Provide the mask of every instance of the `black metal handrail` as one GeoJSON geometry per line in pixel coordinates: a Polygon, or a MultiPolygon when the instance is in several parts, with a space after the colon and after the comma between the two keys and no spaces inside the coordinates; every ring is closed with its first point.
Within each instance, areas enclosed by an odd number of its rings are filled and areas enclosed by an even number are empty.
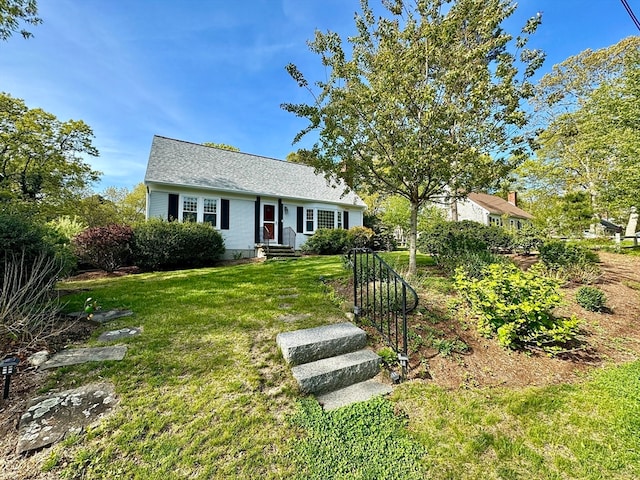
{"type": "Polygon", "coordinates": [[[267,226],[263,226],[262,229],[261,235],[261,239],[263,244],[266,248],[266,253],[270,252],[269,251],[271,233],[267,226]]]}
{"type": "Polygon", "coordinates": [[[294,250],[295,250],[296,242],[296,232],[290,227],[285,227],[283,231],[283,244],[288,246],[294,250]]]}
{"type": "Polygon", "coordinates": [[[418,296],[414,289],[391,267],[378,255],[369,249],[358,248],[350,251],[349,256],[353,271],[354,314],[358,317],[367,319],[380,333],[389,345],[397,353],[399,361],[402,367],[402,376],[405,377],[408,364],[408,338],[407,315],[418,306],[418,296]]]}

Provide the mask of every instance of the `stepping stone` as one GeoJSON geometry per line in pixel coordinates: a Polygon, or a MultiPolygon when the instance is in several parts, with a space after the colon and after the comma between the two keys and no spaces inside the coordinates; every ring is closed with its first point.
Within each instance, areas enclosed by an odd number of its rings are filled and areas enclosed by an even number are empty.
{"type": "Polygon", "coordinates": [[[88,426],[93,424],[102,418],[112,410],[117,403],[113,384],[106,383],[97,383],[75,389],[34,398],[29,404],[27,412],[22,415],[19,424],[19,437],[17,447],[18,454],[32,450],[49,446],[62,440],[68,435],[80,433],[88,426]]]}
{"type": "Polygon", "coordinates": [[[46,369],[84,363],[92,361],[122,360],[126,354],[127,346],[117,345],[113,346],[90,348],[81,348],[64,350],[54,355],[52,358],[41,365],[39,369],[46,369]]]}
{"type": "Polygon", "coordinates": [[[381,383],[374,379],[365,381],[331,392],[316,396],[316,398],[325,411],[329,411],[355,403],[369,400],[374,397],[388,394],[393,391],[392,386],[381,383]]]}
{"type": "Polygon", "coordinates": [[[99,311],[94,313],[91,320],[98,323],[105,323],[114,320],[118,318],[127,317],[133,315],[133,312],[129,310],[111,310],[107,311],[99,311]]]}
{"type": "Polygon", "coordinates": [[[139,335],[142,331],[142,327],[126,327],[121,329],[112,331],[104,332],[99,336],[97,340],[101,342],[108,342],[128,338],[139,335]]]}
{"type": "MultiPolygon", "coordinates": [[[[105,311],[100,311],[94,312],[90,320],[97,323],[105,323],[114,320],[118,318],[127,317],[133,315],[133,312],[130,310],[117,310],[113,310],[105,311]]],[[[70,313],[67,316],[78,319],[87,319],[87,314],[83,311],[70,313]]]]}

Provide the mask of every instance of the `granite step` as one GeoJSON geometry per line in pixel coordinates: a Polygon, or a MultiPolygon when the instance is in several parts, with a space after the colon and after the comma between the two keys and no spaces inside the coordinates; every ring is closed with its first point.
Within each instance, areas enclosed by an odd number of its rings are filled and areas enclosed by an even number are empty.
{"type": "Polygon", "coordinates": [[[387,395],[393,391],[393,386],[381,383],[375,379],[372,379],[354,384],[347,387],[326,393],[317,395],[316,398],[325,411],[329,411],[359,402],[363,402],[371,399],[377,396],[387,395]]]}
{"type": "Polygon", "coordinates": [[[321,394],[337,390],[372,378],[379,373],[380,357],[370,350],[363,349],[356,351],[299,365],[292,366],[292,374],[297,381],[302,392],[313,394],[321,394]]]}
{"type": "Polygon", "coordinates": [[[276,336],[276,343],[280,348],[285,359],[290,365],[299,365],[363,349],[366,345],[366,332],[349,322],[342,323],[307,329],[281,333],[276,336]]]}

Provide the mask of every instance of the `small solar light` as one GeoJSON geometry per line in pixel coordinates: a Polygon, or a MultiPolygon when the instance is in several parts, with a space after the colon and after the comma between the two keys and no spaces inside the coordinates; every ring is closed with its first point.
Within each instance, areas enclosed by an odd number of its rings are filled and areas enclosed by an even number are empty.
{"type": "Polygon", "coordinates": [[[401,378],[399,374],[396,372],[391,370],[390,377],[394,384],[398,384],[399,383],[401,378]]]}
{"type": "Polygon", "coordinates": [[[3,399],[7,399],[9,395],[10,381],[12,373],[13,375],[17,370],[17,366],[20,362],[20,359],[16,357],[10,357],[6,358],[0,362],[0,372],[4,377],[4,388],[3,399]]]}

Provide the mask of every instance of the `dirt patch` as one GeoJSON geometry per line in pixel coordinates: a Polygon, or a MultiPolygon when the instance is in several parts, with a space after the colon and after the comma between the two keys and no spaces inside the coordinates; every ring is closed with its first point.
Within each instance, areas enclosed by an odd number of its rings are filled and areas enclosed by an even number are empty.
{"type": "MultiPolygon", "coordinates": [[[[602,276],[594,286],[604,291],[607,297],[607,311],[602,313],[589,312],[576,304],[575,295],[580,285],[571,284],[562,288],[566,304],[555,312],[562,317],[574,315],[583,321],[578,339],[567,353],[552,357],[543,352],[529,351],[524,352],[507,350],[499,346],[496,340],[484,338],[477,333],[473,319],[461,319],[460,315],[453,314],[447,309],[456,295],[449,295],[420,292],[419,312],[410,316],[409,322],[411,333],[409,337],[410,367],[408,375],[409,379],[423,379],[449,389],[498,386],[512,387],[537,386],[576,381],[586,370],[609,364],[617,364],[640,359],[640,258],[609,253],[600,253],[602,276]]],[[[537,260],[533,256],[513,258],[526,269],[537,260]]],[[[379,338],[374,329],[366,327],[371,339],[379,338]]],[[[428,275],[441,275],[436,268],[429,268],[428,275]]],[[[374,349],[384,347],[383,342],[374,340],[374,349]]]]}

